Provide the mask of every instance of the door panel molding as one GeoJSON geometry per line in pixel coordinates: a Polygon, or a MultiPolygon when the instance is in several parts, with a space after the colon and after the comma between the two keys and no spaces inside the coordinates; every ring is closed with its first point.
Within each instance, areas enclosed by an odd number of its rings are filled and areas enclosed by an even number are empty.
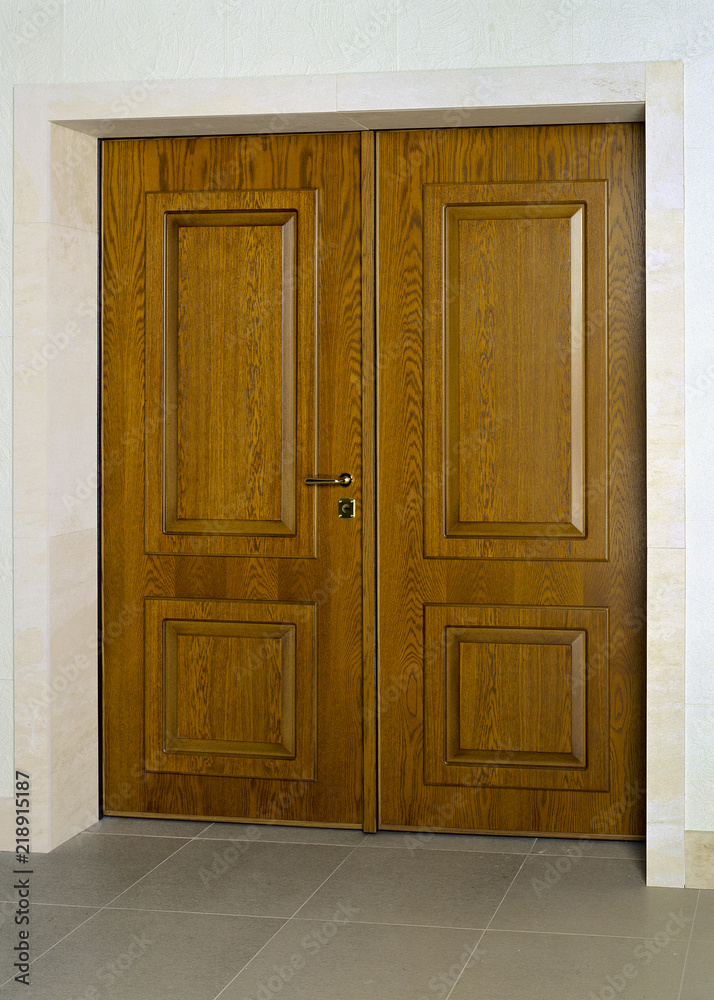
{"type": "Polygon", "coordinates": [[[312,604],[265,602],[148,599],[145,603],[145,742],[148,771],[242,777],[261,777],[313,781],[316,775],[316,728],[315,705],[316,679],[316,606],[312,604]]]}
{"type": "Polygon", "coordinates": [[[149,397],[163,400],[159,414],[149,414],[146,423],[146,553],[315,557],[317,496],[303,489],[303,480],[314,472],[317,454],[316,400],[318,321],[317,191],[310,189],[160,193],[146,194],[147,329],[164,335],[147,337],[147,386],[149,397]]]}
{"type": "Polygon", "coordinates": [[[431,558],[606,559],[608,550],[607,277],[607,181],[582,180],[575,182],[464,183],[424,184],[424,366],[437,374],[425,382],[424,555],[431,558]],[[504,329],[519,330],[520,342],[509,344],[495,334],[504,329]]]}
{"type": "Polygon", "coordinates": [[[609,766],[609,654],[607,609],[427,605],[425,609],[424,712],[424,775],[426,784],[510,788],[568,788],[574,790],[607,791],[609,766]]]}

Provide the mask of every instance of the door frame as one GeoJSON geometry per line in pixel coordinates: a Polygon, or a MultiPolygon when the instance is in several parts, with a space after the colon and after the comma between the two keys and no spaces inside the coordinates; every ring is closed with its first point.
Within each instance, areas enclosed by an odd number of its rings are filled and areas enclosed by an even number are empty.
{"type": "MultiPolygon", "coordinates": [[[[385,129],[645,120],[646,125],[647,371],[648,636],[647,862],[649,885],[684,885],[684,558],[683,66],[679,62],[512,69],[436,71],[199,81],[156,81],[15,88],[14,381],[15,457],[15,758],[17,766],[32,773],[35,809],[33,850],[48,851],[96,821],[98,804],[96,427],[97,423],[97,139],[111,137],[385,129]]],[[[0,849],[12,848],[11,798],[0,800],[0,849]]]]}

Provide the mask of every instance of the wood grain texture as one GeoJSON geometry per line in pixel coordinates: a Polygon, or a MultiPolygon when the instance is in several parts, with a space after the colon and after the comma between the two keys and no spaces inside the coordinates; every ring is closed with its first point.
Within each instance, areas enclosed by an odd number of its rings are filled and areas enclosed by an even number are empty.
{"type": "MultiPolygon", "coordinates": [[[[376,234],[371,211],[373,137],[335,135],[105,143],[104,242],[104,590],[105,812],[375,828],[375,763],[378,755],[380,826],[639,837],[644,819],[644,279],[643,279],[643,146],[640,126],[460,130],[378,136],[376,234]],[[163,413],[162,298],[155,296],[157,267],[163,267],[163,230],[145,224],[152,211],[294,211],[281,196],[319,192],[320,216],[314,213],[314,240],[297,258],[314,260],[313,403],[296,407],[305,429],[314,418],[309,472],[334,475],[346,468],[355,476],[356,521],[336,521],[333,492],[298,494],[294,534],[244,536],[213,518],[195,531],[168,536],[163,531],[161,503],[147,507],[147,554],[136,534],[144,535],[143,469],[161,499],[163,413]],[[607,289],[599,312],[596,274],[577,330],[577,212],[570,218],[570,301],[562,274],[559,307],[544,316],[570,312],[570,338],[559,318],[556,344],[549,343],[553,363],[539,376],[561,399],[561,418],[544,423],[557,483],[548,483],[551,500],[519,494],[525,480],[499,461],[520,518],[555,509],[555,521],[521,525],[495,520],[501,497],[475,496],[454,479],[458,523],[446,534],[445,505],[436,504],[439,532],[425,533],[425,502],[429,503],[452,473],[432,435],[442,432],[440,404],[430,411],[424,399],[444,385],[438,338],[424,337],[435,316],[424,207],[429,186],[454,185],[459,211],[467,187],[528,184],[607,186],[606,259],[599,281],[607,289]],[[608,634],[597,646],[608,670],[585,680],[595,690],[605,676],[607,792],[527,785],[536,768],[459,764],[460,781],[425,783],[425,606],[583,609],[608,614],[608,634]],[[315,757],[319,782],[153,771],[142,749],[144,600],[314,603],[319,739],[315,757]],[[380,707],[374,709],[372,264],[378,246],[380,707]],[[586,367],[596,359],[605,392],[586,367]],[[484,534],[508,523],[508,538],[484,534]],[[546,525],[538,538],[526,538],[533,524],[546,525]]],[[[480,422],[483,442],[499,422],[487,416],[497,394],[511,402],[532,388],[521,360],[523,390],[485,382],[481,408],[457,409],[459,437],[480,422]]],[[[513,740],[515,723],[488,736],[473,707],[458,708],[458,751],[493,754],[460,743],[513,740]]],[[[487,366],[494,347],[467,345],[469,322],[457,321],[459,353],[464,352],[457,396],[474,385],[467,367],[487,366]]],[[[463,456],[486,492],[494,478],[483,472],[484,459],[495,469],[494,441],[463,456]]],[[[562,726],[556,750],[543,744],[542,728],[519,722],[519,740],[541,742],[517,753],[565,753],[562,726]]],[[[278,731],[247,706],[243,732],[278,731]]],[[[465,235],[458,270],[464,270],[484,233],[465,235]]],[[[530,481],[543,480],[546,464],[530,444],[530,481]]],[[[585,225],[581,257],[592,264],[592,222],[585,225]]],[[[587,637],[598,627],[575,622],[557,627],[587,637]]],[[[574,699],[571,699],[571,748],[579,752],[574,699]]],[[[444,692],[443,654],[432,677],[444,692]]],[[[474,688],[477,669],[464,680],[464,693],[474,688]]],[[[453,616],[439,628],[461,628],[453,616]]]]}
{"type": "Polygon", "coordinates": [[[144,767],[149,771],[201,776],[265,777],[314,781],[318,723],[315,715],[316,661],[315,643],[316,609],[313,605],[266,602],[198,601],[147,599],[145,614],[144,767]]]}
{"type": "MultiPolygon", "coordinates": [[[[458,455],[458,480],[453,489],[454,522],[481,522],[485,532],[490,522],[557,523],[570,522],[572,503],[570,356],[570,267],[571,245],[569,220],[535,218],[471,218],[463,213],[455,225],[454,254],[447,256],[445,281],[456,289],[449,318],[447,356],[453,352],[455,364],[447,407],[455,425],[447,445],[447,455],[458,455]],[[499,425],[484,441],[481,431],[490,424],[499,425]]],[[[447,209],[447,220],[456,209],[447,209]]]]}
{"type": "Polygon", "coordinates": [[[146,323],[152,334],[146,342],[147,399],[156,401],[146,427],[147,547],[148,551],[221,555],[314,556],[316,497],[302,489],[304,478],[313,474],[317,453],[316,425],[318,316],[317,203],[316,190],[279,190],[146,193],[146,323]]]}
{"type": "Polygon", "coordinates": [[[608,613],[604,608],[492,607],[481,605],[427,605],[424,610],[424,779],[427,784],[477,786],[481,788],[525,788],[603,791],[608,787],[609,676],[608,613]]]}
{"type": "Polygon", "coordinates": [[[175,676],[175,726],[165,725],[165,750],[173,735],[173,750],[190,742],[217,745],[258,744],[275,747],[286,756],[294,755],[295,635],[294,625],[283,624],[276,627],[230,623],[219,625],[217,630],[210,630],[210,623],[199,623],[196,632],[187,632],[167,620],[165,624],[163,657],[166,685],[172,671],[175,676]],[[170,658],[167,648],[169,631],[176,637],[175,654],[170,658]]]}
{"type": "Polygon", "coordinates": [[[606,183],[602,181],[427,184],[424,189],[424,365],[436,375],[424,385],[425,456],[425,538],[427,556],[523,558],[572,557],[595,560],[607,556],[607,506],[605,493],[585,492],[585,457],[590,481],[607,479],[607,290],[606,183]]]}
{"type": "Polygon", "coordinates": [[[175,484],[174,520],[218,520],[281,521],[288,513],[288,528],[294,529],[295,494],[294,465],[291,459],[287,471],[293,473],[283,502],[283,456],[295,447],[294,358],[296,339],[294,310],[282,311],[286,288],[295,288],[295,213],[279,214],[272,226],[256,212],[224,220],[224,213],[196,214],[193,225],[177,225],[176,328],[166,333],[176,340],[172,355],[176,365],[176,399],[167,399],[168,407],[175,406],[177,427],[175,484]]]}
{"type": "Polygon", "coordinates": [[[363,455],[362,564],[363,570],[362,593],[362,610],[363,672],[362,693],[364,756],[364,799],[363,828],[366,833],[376,832],[378,813],[377,766],[378,741],[376,619],[377,611],[376,586],[376,485],[375,481],[376,423],[375,310],[375,218],[374,133],[364,131],[361,135],[362,262],[362,439],[363,455]]]}
{"type": "Polygon", "coordinates": [[[362,279],[361,146],[359,134],[105,141],[103,185],[103,611],[104,811],[109,814],[205,817],[360,827],[363,821],[362,517],[362,279]],[[176,714],[176,737],[214,745],[166,749],[163,621],[196,622],[199,629],[272,623],[295,630],[294,705],[284,681],[277,683],[275,650],[265,648],[265,676],[251,672],[232,692],[224,671],[247,636],[184,638],[180,683],[184,705],[176,714]],[[167,390],[178,400],[181,386],[181,424],[175,423],[176,514],[181,530],[165,532],[164,466],[172,416],[164,401],[167,390]],[[304,477],[351,471],[358,518],[338,520],[335,491],[305,487],[304,477]],[[209,226],[176,225],[176,281],[164,283],[166,214],[211,216],[209,226]],[[213,424],[224,421],[239,445],[231,452],[213,424]],[[237,234],[240,213],[254,213],[252,234],[237,234]],[[216,705],[203,688],[204,682],[226,692],[225,704],[216,705]],[[267,324],[255,318],[267,290],[272,296],[267,324]],[[176,350],[174,369],[166,361],[171,329],[176,350]],[[290,241],[295,249],[295,280],[290,280],[290,241]],[[293,501],[284,493],[291,463],[293,501]],[[294,716],[294,755],[290,750],[289,717],[294,716]],[[235,351],[221,350],[236,333],[235,351]],[[188,659],[196,664],[193,679],[185,669],[188,659]],[[294,502],[293,525],[284,507],[294,502]]]}
{"type": "MultiPolygon", "coordinates": [[[[491,635],[488,630],[463,630],[447,628],[447,647],[455,645],[452,668],[447,658],[447,692],[452,669],[455,689],[453,703],[453,744],[455,751],[485,752],[492,755],[502,753],[532,755],[534,762],[544,763],[547,755],[571,754],[574,743],[579,744],[584,738],[583,713],[573,713],[573,691],[584,694],[584,634],[580,633],[575,637],[545,630],[518,630],[524,633],[516,637],[511,634],[491,635]]],[[[447,759],[457,759],[448,749],[450,742],[448,734],[452,705],[447,704],[447,759]]]]}
{"type": "MultiPolygon", "coordinates": [[[[380,826],[637,838],[644,832],[644,707],[645,671],[644,142],[639,124],[380,133],[377,140],[379,409],[378,417],[380,652],[380,826]],[[538,767],[533,760],[447,764],[445,629],[504,626],[491,618],[497,607],[514,616],[507,627],[585,632],[585,762],[538,767]],[[543,237],[512,224],[529,201],[548,206],[543,237]],[[448,429],[458,439],[471,432],[477,447],[446,452],[448,429]],[[461,456],[476,491],[459,482],[461,456]],[[535,613],[561,615],[560,622],[527,619],[535,613]],[[564,224],[552,227],[559,214],[570,224],[570,258],[564,224]],[[443,231],[450,222],[467,228],[455,237],[443,231]],[[583,468],[580,502],[573,471],[583,468]],[[577,282],[582,282],[580,325],[577,314],[577,282]],[[446,281],[447,268],[460,274],[446,281]]],[[[533,710],[549,685],[567,713],[565,688],[529,657],[530,687],[520,678],[491,702],[502,715],[491,727],[491,743],[529,740],[547,751],[540,722],[516,719],[530,696],[533,710]]],[[[460,745],[462,724],[476,743],[487,738],[475,707],[461,708],[452,688],[451,751],[477,753],[460,745]]],[[[473,669],[461,689],[470,697],[489,698],[473,669]]],[[[565,753],[563,730],[547,753],[565,753]]],[[[569,735],[577,754],[577,724],[569,735]]]]}

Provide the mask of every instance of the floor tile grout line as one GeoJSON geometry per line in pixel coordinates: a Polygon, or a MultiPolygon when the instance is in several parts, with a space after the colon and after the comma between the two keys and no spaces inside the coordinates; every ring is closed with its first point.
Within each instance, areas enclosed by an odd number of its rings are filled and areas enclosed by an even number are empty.
{"type": "MultiPolygon", "coordinates": [[[[167,856],[157,865],[119,893],[108,902],[96,908],[94,913],[38,955],[34,957],[30,963],[32,965],[45,955],[56,947],[86,924],[98,916],[99,913],[106,909],[112,908],[111,905],[115,900],[120,898],[123,894],[136,885],[145,877],[155,871],[171,858],[175,856],[197,838],[189,838],[187,842],[167,856]]],[[[0,988],[10,981],[9,979],[4,983],[0,984],[0,988]]],[[[80,906],[83,904],[72,904],[80,906]]]]}
{"type": "Polygon", "coordinates": [[[87,836],[109,838],[107,837],[121,838],[125,839],[132,836],[140,836],[148,840],[165,839],[178,839],[190,841],[196,839],[212,839],[210,838],[201,838],[197,835],[196,837],[176,834],[172,835],[166,834],[131,834],[106,832],[92,831],[83,831],[87,836]]]}
{"type": "MultiPolygon", "coordinates": [[[[273,840],[266,839],[261,837],[240,839],[236,838],[202,837],[198,838],[201,842],[212,843],[227,843],[242,844],[251,843],[274,844],[296,846],[310,846],[333,847],[348,848],[353,845],[327,841],[273,840]]],[[[364,841],[360,841],[355,847],[361,847],[364,841]]]]}
{"type": "Polygon", "coordinates": [[[215,996],[214,1000],[217,1000],[232,984],[238,977],[251,963],[270,943],[288,923],[290,918],[284,918],[281,924],[271,936],[240,969],[236,974],[215,996]]]}
{"type": "Polygon", "coordinates": [[[509,892],[525,864],[530,855],[526,855],[514,876],[485,928],[482,932],[477,942],[446,997],[445,1000],[449,1000],[453,992],[479,946],[509,892]]]}
{"type": "MultiPolygon", "coordinates": [[[[31,902],[30,906],[57,906],[81,908],[86,908],[94,905],[98,908],[100,904],[72,903],[61,903],[39,902],[31,902]]],[[[18,900],[0,899],[0,905],[7,903],[12,903],[16,904],[18,900]]]]}
{"type": "MultiPolygon", "coordinates": [[[[530,852],[503,851],[453,848],[446,848],[434,847],[430,848],[416,847],[401,847],[397,845],[390,847],[383,845],[365,845],[377,850],[384,851],[403,850],[411,853],[422,852],[426,854],[445,853],[456,855],[462,855],[479,854],[487,856],[502,856],[525,857],[529,856],[530,852]]],[[[361,842],[359,846],[364,846],[361,842]]]]}
{"type": "Polygon", "coordinates": [[[690,948],[692,941],[693,934],[698,907],[701,896],[701,890],[698,890],[697,897],[692,918],[692,923],[686,949],[680,982],[679,993],[678,991],[677,1000],[681,1000],[682,991],[684,982],[690,948]]]}
{"type": "MultiPolygon", "coordinates": [[[[440,930],[481,931],[481,935],[469,961],[488,929],[493,933],[534,935],[545,936],[558,936],[600,938],[622,940],[645,941],[649,938],[630,935],[624,935],[555,931],[546,931],[524,930],[516,928],[476,928],[457,925],[440,925],[399,923],[383,921],[361,921],[353,920],[344,922],[348,925],[355,924],[365,926],[405,927],[419,928],[431,930],[440,930]]],[[[293,917],[274,916],[265,914],[235,913],[225,913],[213,911],[169,910],[147,910],[137,907],[112,907],[107,904],[103,907],[98,907],[92,915],[65,936],[69,936],[99,913],[101,909],[113,909],[123,912],[132,911],[149,914],[166,913],[186,914],[197,916],[218,916],[245,919],[280,921],[280,925],[270,939],[264,943],[263,949],[290,920],[319,922],[321,918],[293,917]]],[[[81,904],[33,904],[49,906],[75,906],[79,908],[81,904]]],[[[0,983],[0,988],[13,981],[11,977],[3,983],[0,983]]],[[[37,957],[41,957],[52,949],[50,948],[37,957]]],[[[240,971],[244,969],[248,963],[240,971]]]]}
{"type": "Polygon", "coordinates": [[[643,864],[647,859],[643,856],[619,857],[611,855],[587,854],[572,854],[568,853],[558,854],[537,853],[527,855],[534,858],[552,859],[567,858],[574,861],[591,860],[625,862],[643,864]]]}
{"type": "MultiPolygon", "coordinates": [[[[580,937],[631,941],[646,941],[651,939],[645,935],[607,934],[594,932],[546,931],[518,928],[498,928],[463,925],[446,925],[373,920],[359,920],[353,919],[342,921],[346,925],[350,925],[419,928],[435,930],[483,931],[488,930],[492,933],[505,934],[520,934],[524,935],[580,937]]],[[[140,907],[124,907],[107,905],[101,909],[109,909],[122,912],[135,912],[149,914],[183,914],[195,916],[225,917],[255,920],[278,920],[286,923],[292,920],[317,923],[324,922],[325,918],[275,915],[271,914],[242,912],[158,909],[148,909],[140,907]]],[[[35,904],[39,905],[64,905],[62,904],[35,904]]]]}
{"type": "MultiPolygon", "coordinates": [[[[123,912],[136,912],[150,914],[183,914],[201,916],[233,917],[242,919],[261,920],[279,920],[286,922],[294,920],[299,921],[321,923],[325,921],[325,917],[310,917],[286,916],[252,913],[241,913],[216,911],[173,910],[167,909],[151,910],[135,907],[127,907],[107,906],[106,908],[123,912]]],[[[367,926],[409,927],[439,930],[481,930],[485,928],[460,925],[440,925],[372,920],[353,920],[339,921],[347,925],[355,924],[367,926]]],[[[609,935],[571,935],[575,936],[600,936],[609,937],[609,935]]],[[[632,940],[648,940],[643,937],[639,937],[632,940]]],[[[548,933],[546,932],[521,932],[525,933],[548,933]]]]}
{"type": "MultiPolygon", "coordinates": [[[[30,965],[31,966],[37,962],[37,961],[52,950],[63,941],[65,940],[90,921],[101,911],[102,907],[97,907],[94,912],[79,924],[44,951],[37,955],[31,960],[30,965]]],[[[15,977],[10,977],[12,978],[0,984],[0,988],[3,987],[15,977]]]]}
{"type": "Polygon", "coordinates": [[[352,850],[320,884],[298,908],[271,937],[244,965],[216,996],[213,1000],[219,1000],[219,998],[266,947],[274,938],[290,921],[296,917],[299,912],[309,901],[335,873],[352,855],[359,847],[363,841],[358,844],[352,850]]]}
{"type": "MultiPolygon", "coordinates": [[[[637,941],[646,941],[651,940],[651,936],[643,935],[608,934],[593,932],[554,931],[548,930],[542,931],[517,928],[493,928],[488,925],[484,928],[464,925],[438,925],[389,921],[367,920],[348,920],[344,924],[352,924],[397,927],[410,927],[437,930],[489,931],[498,934],[515,934],[559,937],[560,936],[572,937],[601,938],[610,940],[637,941]]],[[[312,921],[319,922],[325,918],[291,917],[290,920],[312,921]]],[[[253,917],[257,915],[245,914],[246,917],[253,917]]]]}
{"type": "Polygon", "coordinates": [[[192,916],[221,917],[233,917],[242,919],[267,920],[277,920],[286,921],[292,918],[288,916],[260,913],[204,910],[174,909],[151,909],[133,906],[115,906],[107,904],[104,908],[114,911],[143,913],[147,915],[176,914],[184,914],[192,916]]]}
{"type": "MultiPolygon", "coordinates": [[[[335,868],[311,894],[298,908],[289,919],[295,918],[300,911],[314,896],[333,876],[361,845],[365,841],[361,841],[360,844],[356,845],[353,849],[335,868]]],[[[367,835],[365,835],[366,840],[367,835]]]]}
{"type": "MultiPolygon", "coordinates": [[[[565,857],[580,860],[605,860],[621,862],[634,862],[641,863],[645,860],[644,856],[632,856],[622,857],[609,854],[588,854],[574,855],[565,850],[561,853],[556,852],[549,854],[545,852],[533,853],[538,838],[534,838],[534,844],[526,851],[458,848],[407,846],[379,844],[369,844],[372,835],[367,835],[356,847],[372,847],[376,850],[399,850],[412,852],[423,851],[431,853],[445,853],[461,855],[473,854],[521,857],[532,857],[555,858],[565,857]]],[[[350,846],[327,842],[324,846],[350,846]]],[[[310,844],[315,842],[292,841],[289,843],[306,843],[310,844]]],[[[273,841],[277,843],[287,843],[287,841],[273,841]]],[[[201,838],[211,840],[220,838],[201,838]]]]}
{"type": "Polygon", "coordinates": [[[94,836],[120,836],[125,837],[138,836],[150,839],[175,839],[194,840],[202,837],[200,836],[217,824],[210,822],[194,835],[188,835],[161,833],[150,834],[148,833],[123,833],[110,831],[108,830],[104,831],[88,829],[81,832],[80,835],[87,834],[94,836]]]}
{"type": "Polygon", "coordinates": [[[508,887],[504,893],[502,898],[495,910],[486,926],[485,931],[489,930],[493,922],[502,905],[528,859],[527,855],[523,860],[518,870],[515,874],[508,887]]]}
{"type": "MultiPolygon", "coordinates": [[[[419,852],[464,855],[480,854],[484,856],[515,857],[525,858],[529,857],[553,859],[565,857],[574,860],[600,860],[643,864],[645,857],[619,857],[611,855],[588,854],[576,855],[565,852],[561,854],[532,853],[532,848],[526,852],[470,849],[433,847],[429,848],[396,845],[392,847],[365,844],[363,840],[357,847],[371,846],[376,850],[396,850],[407,851],[411,853],[419,852]]],[[[325,846],[349,846],[343,845],[329,844],[325,846]]],[[[202,838],[206,839],[217,839],[215,838],[202,838]]]]}

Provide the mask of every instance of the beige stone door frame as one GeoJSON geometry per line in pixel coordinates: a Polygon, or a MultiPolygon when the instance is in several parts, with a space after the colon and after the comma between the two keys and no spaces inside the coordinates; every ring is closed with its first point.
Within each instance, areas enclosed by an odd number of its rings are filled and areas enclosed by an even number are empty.
{"type": "MultiPolygon", "coordinates": [[[[15,763],[33,776],[33,850],[48,851],[96,821],[98,805],[97,536],[97,138],[111,137],[313,131],[644,120],[646,125],[648,488],[648,656],[647,837],[648,883],[655,885],[684,885],[684,556],[683,72],[680,62],[539,68],[102,84],[15,88],[14,373],[15,463],[15,763]]],[[[0,800],[0,850],[13,847],[11,800],[0,800]]],[[[109,642],[124,623],[104,622],[109,642]]]]}

